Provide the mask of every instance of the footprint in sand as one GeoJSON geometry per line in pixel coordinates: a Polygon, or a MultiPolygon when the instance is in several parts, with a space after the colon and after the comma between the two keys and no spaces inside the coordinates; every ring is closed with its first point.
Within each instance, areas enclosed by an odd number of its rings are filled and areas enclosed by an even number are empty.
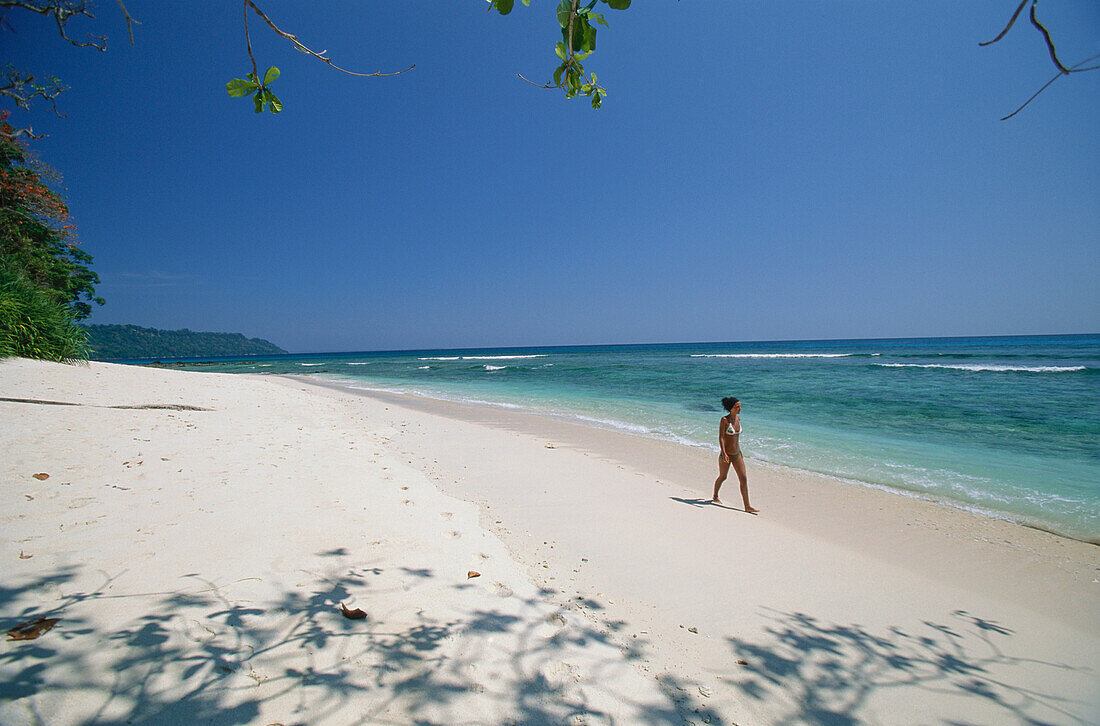
{"type": "Polygon", "coordinates": [[[441,512],[440,515],[441,519],[446,520],[451,520],[453,517],[453,513],[449,512],[441,512]]]}
{"type": "Polygon", "coordinates": [[[581,680],[580,669],[575,665],[565,662],[558,662],[544,665],[539,669],[544,679],[556,689],[561,689],[581,680]]]}
{"type": "Polygon", "coordinates": [[[498,596],[506,598],[511,597],[514,593],[512,589],[503,583],[495,582],[492,585],[493,590],[498,596]]]}
{"type": "Polygon", "coordinates": [[[193,641],[201,643],[207,643],[213,640],[218,636],[218,632],[198,621],[189,618],[185,623],[184,628],[186,637],[193,641]]]}

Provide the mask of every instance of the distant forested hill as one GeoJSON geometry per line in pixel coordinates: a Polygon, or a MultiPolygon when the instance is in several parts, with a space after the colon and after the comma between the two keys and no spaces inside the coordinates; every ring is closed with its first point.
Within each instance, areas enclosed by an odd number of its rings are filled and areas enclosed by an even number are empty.
{"type": "Polygon", "coordinates": [[[279,354],[288,352],[265,340],[256,338],[249,339],[238,333],[197,332],[185,329],[171,331],[128,325],[86,325],[91,359],[144,358],[173,358],[244,355],[279,354]]]}

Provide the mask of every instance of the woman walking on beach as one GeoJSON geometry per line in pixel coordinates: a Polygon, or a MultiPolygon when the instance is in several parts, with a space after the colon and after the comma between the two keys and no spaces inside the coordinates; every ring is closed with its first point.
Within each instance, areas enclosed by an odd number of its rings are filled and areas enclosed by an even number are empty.
{"type": "Polygon", "coordinates": [[[722,404],[727,413],[721,420],[719,428],[719,442],[720,446],[719,463],[719,473],[714,485],[712,502],[721,503],[719,492],[732,464],[740,483],[740,489],[745,511],[753,515],[759,511],[749,504],[748,484],[743,455],[740,449],[739,440],[742,430],[740,418],[741,404],[737,398],[728,397],[722,399],[722,404]]]}

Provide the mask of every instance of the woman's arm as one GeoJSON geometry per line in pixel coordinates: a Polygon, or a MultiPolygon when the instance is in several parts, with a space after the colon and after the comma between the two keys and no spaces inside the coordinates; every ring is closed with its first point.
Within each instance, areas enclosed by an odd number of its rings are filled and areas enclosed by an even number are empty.
{"type": "Polygon", "coordinates": [[[719,429],[719,442],[721,455],[724,461],[729,461],[729,456],[726,450],[726,444],[728,437],[726,431],[727,431],[728,421],[727,417],[723,417],[720,422],[719,429]]]}

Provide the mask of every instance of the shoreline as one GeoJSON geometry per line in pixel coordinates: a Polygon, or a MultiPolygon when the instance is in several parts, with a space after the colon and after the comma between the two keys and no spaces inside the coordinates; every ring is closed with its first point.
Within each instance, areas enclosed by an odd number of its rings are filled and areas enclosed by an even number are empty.
{"type": "Polygon", "coordinates": [[[0,462],[4,588],[0,611],[7,628],[38,614],[62,620],[38,641],[0,645],[0,719],[7,723],[155,722],[630,723],[1091,723],[1099,716],[1100,560],[1097,547],[933,503],[749,464],[750,487],[761,516],[707,503],[716,468],[710,452],[526,414],[332,387],[293,377],[187,372],[94,363],[82,368],[27,361],[0,361],[3,458],[0,462]],[[365,610],[362,622],[342,618],[338,604],[365,610]]]}
{"type": "MultiPolygon", "coordinates": [[[[433,404],[438,403],[452,416],[469,421],[483,421],[493,418],[474,414],[479,408],[499,412],[499,418],[507,420],[526,433],[537,433],[537,427],[524,425],[512,420],[511,416],[523,417],[527,416],[577,427],[582,430],[605,432],[684,449],[704,452],[712,456],[717,455],[717,448],[633,432],[625,428],[599,426],[566,414],[558,414],[510,405],[501,405],[490,402],[478,403],[379,388],[360,388],[351,383],[320,379],[304,374],[260,374],[277,376],[300,381],[321,387],[384,399],[430,412],[439,412],[433,404]]],[[[973,516],[1002,522],[1082,544],[1100,547],[1100,537],[1089,538],[1060,531],[1048,524],[1008,512],[1001,512],[947,497],[885,484],[855,479],[746,456],[746,460],[753,466],[774,471],[777,476],[820,478],[831,483],[877,491],[893,496],[902,497],[956,510],[973,516]]],[[[598,438],[596,446],[604,442],[598,438]]],[[[728,479],[724,487],[730,486],[728,479]]]]}
{"type": "MultiPolygon", "coordinates": [[[[783,708],[749,709],[754,680],[730,674],[731,656],[753,654],[769,660],[782,651],[795,662],[766,669],[767,680],[807,696],[805,683],[784,677],[813,652],[783,651],[787,637],[840,644],[852,629],[864,634],[874,622],[893,633],[935,624],[966,650],[963,624],[943,620],[973,617],[981,649],[1003,647],[986,639],[991,632],[1025,640],[1028,657],[1050,662],[1091,661],[1090,673],[1100,672],[1100,658],[1071,650],[1099,646],[1095,624],[1100,616],[1100,551],[1093,545],[933,502],[810,475],[749,466],[750,490],[761,515],[748,516],[735,507],[713,507],[706,502],[716,470],[711,454],[677,444],[522,413],[411,396],[317,386],[381,403],[411,422],[402,438],[403,448],[442,491],[480,506],[480,524],[501,539],[543,590],[562,590],[562,572],[575,596],[600,603],[601,613],[649,635],[650,664],[671,665],[694,682],[728,686],[726,704],[736,723],[774,723],[783,708]],[[544,471],[580,471],[592,460],[601,466],[600,494],[544,471]],[[706,641],[676,639],[693,622],[706,641]],[[761,645],[752,634],[769,633],[761,645]],[[497,459],[504,450],[514,465],[497,459]],[[487,437],[490,456],[479,448],[487,437]],[[710,638],[733,631],[716,644],[710,638]]],[[[864,676],[850,663],[880,637],[867,633],[840,659],[824,658],[855,681],[864,676]]],[[[928,722],[928,711],[911,712],[892,698],[872,722],[928,722]]],[[[1003,715],[973,718],[974,722],[1017,722],[1003,715]]],[[[793,707],[802,721],[827,723],[793,707]]],[[[769,698],[785,702],[787,695],[767,688],[769,698]]],[[[1100,704],[1087,699],[1089,714],[1100,715],[1100,704]]]]}
{"type": "MultiPolygon", "coordinates": [[[[1045,616],[1062,612],[1067,622],[1077,620],[1073,613],[1100,602],[1096,595],[1051,604],[1044,593],[1018,591],[1018,582],[1006,582],[1000,575],[1001,566],[994,564],[984,572],[974,572],[965,557],[945,562],[940,556],[941,537],[972,545],[987,544],[987,550],[975,555],[986,561],[999,560],[1006,567],[1021,550],[1037,557],[1035,567],[1063,571],[1072,560],[1066,583],[1095,577],[1100,570],[1100,546],[1006,519],[985,516],[957,506],[921,496],[900,496],[892,491],[788,467],[762,466],[747,458],[750,490],[755,506],[764,510],[761,516],[790,529],[851,550],[874,553],[880,559],[938,580],[949,574],[955,585],[1026,602],[1028,608],[1045,616]],[[854,532],[848,513],[854,509],[863,520],[854,532]],[[763,507],[764,496],[783,504],[763,507]],[[1002,551],[1005,543],[1011,543],[1011,555],[1002,551]],[[898,547],[898,538],[907,546],[898,547]]],[[[347,388],[335,383],[291,375],[279,377],[321,388],[359,396],[433,416],[538,439],[628,468],[672,489],[685,490],[701,500],[709,500],[717,468],[711,452],[681,444],[544,416],[528,411],[481,406],[408,394],[347,388]]],[[[741,512],[736,482],[728,478],[723,487],[725,506],[741,512]]]]}

